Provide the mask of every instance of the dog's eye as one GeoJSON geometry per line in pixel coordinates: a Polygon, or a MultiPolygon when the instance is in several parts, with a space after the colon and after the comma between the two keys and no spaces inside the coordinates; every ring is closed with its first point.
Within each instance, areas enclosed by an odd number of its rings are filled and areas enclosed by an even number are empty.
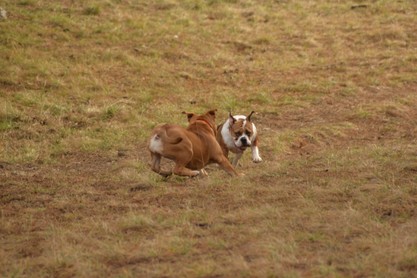
{"type": "Polygon", "coordinates": [[[251,132],[247,131],[246,133],[249,138],[251,136],[251,132]]]}
{"type": "Polygon", "coordinates": [[[238,131],[240,132],[236,132],[236,136],[239,137],[242,135],[242,132],[238,131]]]}

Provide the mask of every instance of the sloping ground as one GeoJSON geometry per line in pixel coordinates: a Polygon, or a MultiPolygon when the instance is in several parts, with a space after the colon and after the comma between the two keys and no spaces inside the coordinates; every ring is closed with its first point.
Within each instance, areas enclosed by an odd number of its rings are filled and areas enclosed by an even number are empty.
{"type": "MultiPolygon", "coordinates": [[[[253,166],[247,157],[240,171],[247,173],[243,178],[231,179],[214,167],[210,167],[210,177],[198,179],[171,178],[165,181],[148,172],[145,147],[140,144],[138,152],[115,153],[111,156],[74,154],[65,156],[53,165],[26,164],[16,165],[3,163],[1,192],[3,269],[9,274],[26,275],[86,276],[95,275],[195,276],[264,275],[336,275],[361,276],[376,275],[389,276],[412,275],[416,270],[416,217],[417,197],[416,184],[417,158],[415,137],[417,113],[411,108],[417,104],[415,98],[413,103],[396,108],[391,105],[364,121],[355,121],[348,116],[340,121],[350,123],[348,131],[328,131],[321,121],[332,120],[319,112],[309,116],[309,125],[316,127],[305,133],[309,126],[297,130],[288,118],[300,116],[294,113],[282,119],[272,119],[267,114],[258,120],[265,138],[262,150],[265,163],[253,166]],[[274,153],[272,145],[279,133],[288,129],[298,134],[285,153],[274,153]]],[[[378,107],[384,107],[381,103],[372,102],[378,107]]]]}
{"type": "Polygon", "coordinates": [[[205,277],[254,276],[354,276],[411,277],[417,272],[417,151],[416,4],[412,2],[383,1],[334,3],[330,1],[145,1],[85,1],[81,3],[32,0],[0,5],[8,12],[7,20],[0,21],[1,52],[0,83],[1,154],[0,172],[0,272],[3,276],[32,277],[42,276],[205,277]],[[164,179],[149,171],[146,139],[153,125],[167,121],[186,124],[180,112],[186,110],[200,112],[213,107],[219,108],[219,122],[226,117],[229,110],[242,114],[256,109],[255,121],[261,134],[262,164],[253,164],[246,153],[238,170],[246,175],[240,178],[231,178],[214,166],[208,167],[209,177],[192,179],[177,177],[164,179]]]}

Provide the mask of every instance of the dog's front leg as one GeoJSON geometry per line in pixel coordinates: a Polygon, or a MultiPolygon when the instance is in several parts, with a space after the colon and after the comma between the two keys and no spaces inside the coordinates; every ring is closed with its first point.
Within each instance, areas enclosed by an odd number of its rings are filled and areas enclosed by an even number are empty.
{"type": "Polygon", "coordinates": [[[251,147],[252,153],[252,158],[253,162],[257,163],[262,162],[262,158],[260,156],[258,146],[258,137],[256,137],[251,147]]]}
{"type": "Polygon", "coordinates": [[[222,158],[217,161],[217,162],[221,167],[224,170],[228,173],[233,176],[238,176],[238,174],[232,165],[229,161],[224,155],[222,158]]]}
{"type": "Polygon", "coordinates": [[[252,158],[253,162],[257,163],[262,162],[262,159],[259,154],[259,150],[257,146],[253,146],[251,147],[252,153],[252,158]]]}
{"type": "Polygon", "coordinates": [[[239,152],[238,154],[237,152],[234,158],[232,163],[234,167],[237,167],[238,162],[241,157],[242,157],[243,153],[244,152],[239,152]]]}

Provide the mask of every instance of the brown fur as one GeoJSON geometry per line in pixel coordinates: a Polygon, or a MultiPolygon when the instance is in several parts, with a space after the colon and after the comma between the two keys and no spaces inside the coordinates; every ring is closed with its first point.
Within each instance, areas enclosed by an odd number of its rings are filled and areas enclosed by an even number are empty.
{"type": "Polygon", "coordinates": [[[211,110],[202,115],[196,115],[192,113],[186,113],[189,121],[189,126],[185,128],[178,125],[166,124],[158,126],[153,130],[149,143],[149,148],[152,160],[151,165],[152,170],[164,176],[170,176],[172,173],[183,176],[194,176],[198,175],[200,170],[210,163],[218,163],[229,175],[238,175],[233,167],[224,155],[220,146],[216,140],[215,110],[211,110]],[[162,157],[175,161],[175,166],[173,171],[163,171],[160,166],[160,161],[162,157]]]}

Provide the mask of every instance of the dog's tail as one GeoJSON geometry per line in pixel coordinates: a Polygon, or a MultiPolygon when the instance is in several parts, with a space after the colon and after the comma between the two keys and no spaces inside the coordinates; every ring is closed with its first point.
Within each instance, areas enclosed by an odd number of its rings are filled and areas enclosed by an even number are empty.
{"type": "Polygon", "coordinates": [[[155,128],[150,139],[148,147],[149,149],[152,153],[156,153],[162,155],[164,148],[164,144],[172,144],[174,145],[179,143],[183,140],[182,138],[178,136],[174,137],[175,136],[169,136],[167,133],[166,127],[162,126],[155,128]]]}

